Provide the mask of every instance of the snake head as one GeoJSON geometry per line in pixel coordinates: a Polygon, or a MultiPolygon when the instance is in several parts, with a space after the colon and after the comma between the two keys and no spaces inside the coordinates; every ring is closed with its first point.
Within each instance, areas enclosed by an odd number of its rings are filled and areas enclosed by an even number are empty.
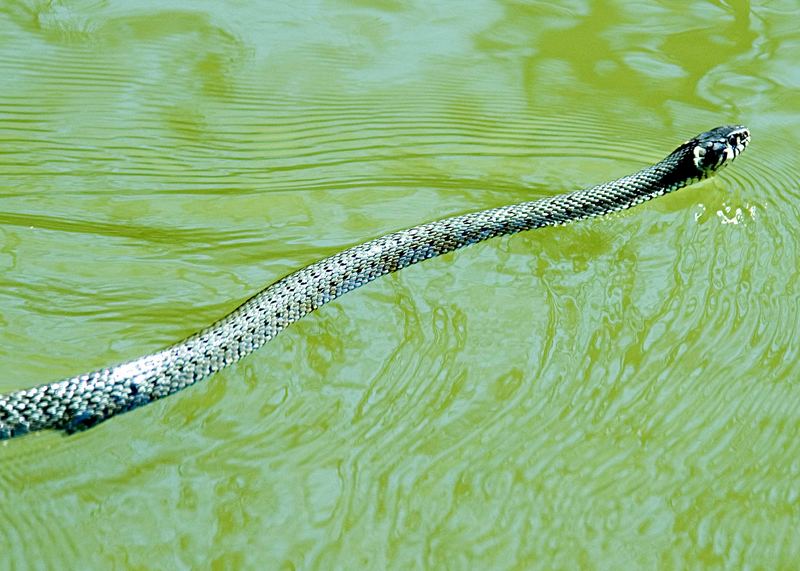
{"type": "Polygon", "coordinates": [[[718,170],[738,156],[747,146],[750,141],[750,132],[746,127],[739,125],[733,126],[722,126],[703,133],[688,141],[683,147],[690,147],[694,165],[703,175],[707,176],[718,170]]]}

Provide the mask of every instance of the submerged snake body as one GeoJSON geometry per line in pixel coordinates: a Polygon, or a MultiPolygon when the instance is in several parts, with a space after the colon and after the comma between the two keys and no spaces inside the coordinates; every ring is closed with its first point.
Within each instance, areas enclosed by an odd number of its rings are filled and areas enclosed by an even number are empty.
{"type": "Polygon", "coordinates": [[[584,190],[439,220],[383,236],[348,249],[299,270],[270,285],[213,325],[165,349],[125,363],[28,389],[0,395],[0,440],[43,429],[62,429],[69,433],[87,428],[122,413],[177,392],[232,364],[262,346],[289,325],[328,302],[379,277],[424,260],[494,237],[547,226],[559,225],[623,210],[707,177],[739,154],[750,143],[749,131],[742,126],[725,126],[709,131],[689,140],[660,162],[631,175],[584,190]]]}

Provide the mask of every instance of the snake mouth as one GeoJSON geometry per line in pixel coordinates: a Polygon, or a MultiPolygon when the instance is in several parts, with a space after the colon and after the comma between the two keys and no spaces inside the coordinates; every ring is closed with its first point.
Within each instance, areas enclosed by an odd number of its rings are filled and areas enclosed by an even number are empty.
{"type": "Polygon", "coordinates": [[[731,160],[735,158],[749,145],[751,137],[750,132],[746,127],[740,126],[735,129],[735,130],[728,134],[728,146],[729,152],[726,148],[726,154],[730,154],[726,159],[731,160]]]}

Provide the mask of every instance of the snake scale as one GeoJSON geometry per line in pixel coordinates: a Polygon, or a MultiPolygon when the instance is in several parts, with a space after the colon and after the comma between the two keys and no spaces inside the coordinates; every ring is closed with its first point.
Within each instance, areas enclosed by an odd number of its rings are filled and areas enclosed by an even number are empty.
{"type": "Polygon", "coordinates": [[[167,348],[125,363],[35,387],[0,395],[0,440],[44,429],[58,429],[71,433],[91,427],[114,416],[170,395],[204,379],[261,347],[289,325],[328,302],[379,277],[416,263],[490,238],[547,226],[561,225],[626,209],[710,176],[741,153],[750,141],[750,132],[744,126],[722,126],[703,133],[687,141],[661,161],[628,176],[587,189],[443,219],[386,235],[345,250],[292,273],[265,288],[214,324],[167,348]]]}

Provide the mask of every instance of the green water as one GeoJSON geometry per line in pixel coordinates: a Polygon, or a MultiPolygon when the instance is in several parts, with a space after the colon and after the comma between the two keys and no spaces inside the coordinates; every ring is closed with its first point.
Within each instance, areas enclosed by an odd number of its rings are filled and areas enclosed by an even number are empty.
{"type": "Polygon", "coordinates": [[[0,12],[0,393],[122,361],[162,347],[217,319],[265,285],[296,268],[371,237],[440,217],[560,193],[627,174],[660,158],[690,136],[721,123],[744,123],[753,130],[753,147],[720,177],[619,216],[495,240],[409,268],[351,293],[290,328],[256,354],[198,386],[71,438],[45,433],[0,444],[0,569],[94,568],[437,569],[664,568],[790,569],[800,560],[800,384],[798,380],[798,181],[800,45],[795,2],[584,2],[332,0],[323,2],[3,1],[0,12]]]}

